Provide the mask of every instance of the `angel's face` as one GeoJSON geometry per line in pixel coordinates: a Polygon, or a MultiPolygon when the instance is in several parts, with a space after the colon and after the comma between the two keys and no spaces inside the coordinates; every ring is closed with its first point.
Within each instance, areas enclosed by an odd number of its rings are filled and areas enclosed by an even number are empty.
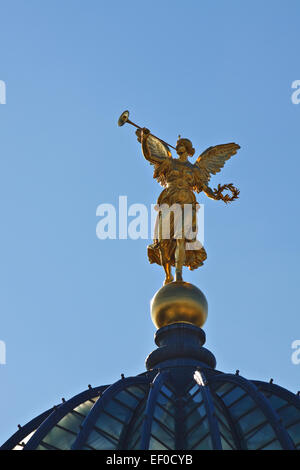
{"type": "Polygon", "coordinates": [[[176,150],[180,160],[185,161],[188,159],[188,153],[186,148],[184,144],[179,144],[178,146],[177,144],[176,150]]]}

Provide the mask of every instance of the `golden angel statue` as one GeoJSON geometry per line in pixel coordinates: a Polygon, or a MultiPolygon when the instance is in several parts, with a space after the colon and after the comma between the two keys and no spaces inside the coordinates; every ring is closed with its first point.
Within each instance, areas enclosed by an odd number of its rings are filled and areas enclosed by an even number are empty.
{"type": "Polygon", "coordinates": [[[195,151],[189,139],[179,137],[175,149],[179,158],[173,158],[168,144],[150,133],[148,129],[140,127],[128,120],[129,112],[125,111],[119,119],[119,126],[127,122],[138,128],[136,132],[138,140],[141,144],[143,156],[154,166],[154,178],[165,188],[158,197],[157,204],[158,212],[153,243],[148,246],[148,256],[150,263],[156,263],[163,266],[166,275],[164,284],[171,283],[174,279],[172,275],[172,266],[175,266],[175,281],[182,281],[182,267],[186,266],[193,270],[201,266],[207,257],[205,249],[197,237],[197,211],[199,207],[194,192],[200,193],[202,191],[210,198],[217,200],[223,200],[226,204],[238,198],[240,191],[231,184],[220,185],[214,190],[208,186],[211,176],[219,172],[227,160],[237,153],[240,146],[235,143],[231,143],[210,147],[199,156],[194,164],[189,162],[188,158],[193,156],[195,151]],[[185,218],[185,210],[172,210],[174,207],[182,209],[190,208],[190,217],[185,218]],[[171,213],[160,209],[163,207],[171,208],[171,213]],[[223,190],[229,190],[232,194],[223,194],[223,190]]]}
{"type": "MultiPolygon", "coordinates": [[[[224,185],[212,190],[208,185],[211,176],[219,172],[227,160],[237,152],[239,145],[232,143],[210,147],[201,154],[193,165],[187,159],[194,155],[195,151],[190,140],[183,138],[178,139],[176,147],[178,158],[172,158],[169,148],[163,143],[151,135],[148,129],[144,128],[136,131],[138,139],[141,143],[143,156],[154,166],[154,177],[165,188],[161,193],[157,202],[158,208],[165,204],[169,207],[176,205],[182,207],[188,205],[192,208],[192,215],[189,223],[176,224],[176,211],[165,219],[168,224],[168,237],[162,237],[164,218],[163,211],[158,212],[154,243],[148,246],[148,255],[150,263],[156,263],[163,266],[166,274],[164,284],[174,281],[171,270],[171,266],[175,266],[175,281],[182,281],[182,267],[187,266],[191,270],[196,269],[202,265],[207,256],[204,247],[196,238],[196,214],[198,206],[194,192],[200,193],[202,191],[210,198],[217,200],[223,200],[226,204],[238,198],[239,192],[232,184],[224,185]],[[232,191],[232,196],[222,194],[224,190],[232,191]],[[181,233],[176,233],[178,228],[181,233]]],[[[182,212],[179,212],[179,217],[182,217],[182,212]]]]}

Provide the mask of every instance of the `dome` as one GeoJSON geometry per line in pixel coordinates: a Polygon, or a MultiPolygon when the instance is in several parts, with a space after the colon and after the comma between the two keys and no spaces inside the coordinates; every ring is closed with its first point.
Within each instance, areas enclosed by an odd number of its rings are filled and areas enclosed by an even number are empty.
{"type": "Polygon", "coordinates": [[[79,449],[89,450],[138,449],[160,450],[243,449],[253,450],[282,449],[300,449],[300,397],[271,382],[249,380],[241,376],[238,371],[234,374],[220,372],[215,368],[216,362],[212,353],[203,347],[206,335],[202,329],[194,325],[179,322],[162,327],[156,332],[155,341],[159,347],[150,354],[146,361],[147,371],[134,377],[123,377],[113,384],[96,387],[89,386],[87,390],[45,412],[21,428],[0,449],[38,450],[79,449]]]}

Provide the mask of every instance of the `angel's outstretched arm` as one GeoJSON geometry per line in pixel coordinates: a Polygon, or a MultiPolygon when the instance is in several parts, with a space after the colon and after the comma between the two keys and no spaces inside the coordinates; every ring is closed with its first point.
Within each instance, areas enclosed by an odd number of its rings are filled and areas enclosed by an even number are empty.
{"type": "Polygon", "coordinates": [[[239,198],[240,191],[231,183],[223,185],[219,184],[217,188],[213,190],[206,185],[203,186],[203,190],[208,197],[215,200],[221,200],[227,204],[239,198]],[[227,190],[231,191],[232,195],[227,194],[223,195],[223,190],[227,190]]]}
{"type": "Polygon", "coordinates": [[[212,190],[209,186],[205,185],[202,188],[203,192],[211,199],[218,200],[221,198],[217,196],[216,191],[217,190],[212,190]]]}

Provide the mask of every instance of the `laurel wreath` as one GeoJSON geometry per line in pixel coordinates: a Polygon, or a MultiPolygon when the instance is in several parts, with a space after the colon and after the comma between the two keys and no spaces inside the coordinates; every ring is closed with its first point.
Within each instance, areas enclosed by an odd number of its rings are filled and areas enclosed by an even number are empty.
{"type": "Polygon", "coordinates": [[[231,183],[222,185],[218,184],[217,190],[216,188],[215,190],[215,194],[217,198],[218,199],[222,200],[227,204],[239,198],[240,191],[231,183]],[[223,195],[223,191],[227,191],[226,190],[230,191],[232,195],[227,194],[223,195]]]}

